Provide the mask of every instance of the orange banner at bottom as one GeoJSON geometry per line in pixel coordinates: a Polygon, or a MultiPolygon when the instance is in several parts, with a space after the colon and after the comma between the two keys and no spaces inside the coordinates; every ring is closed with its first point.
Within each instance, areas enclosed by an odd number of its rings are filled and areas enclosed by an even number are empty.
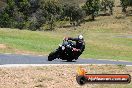
{"type": "Polygon", "coordinates": [[[78,84],[82,85],[86,83],[113,83],[111,84],[115,83],[113,84],[122,83],[130,83],[131,81],[131,76],[128,74],[86,74],[86,70],[81,68],[78,70],[78,73],[76,77],[76,80],[78,84]]]}

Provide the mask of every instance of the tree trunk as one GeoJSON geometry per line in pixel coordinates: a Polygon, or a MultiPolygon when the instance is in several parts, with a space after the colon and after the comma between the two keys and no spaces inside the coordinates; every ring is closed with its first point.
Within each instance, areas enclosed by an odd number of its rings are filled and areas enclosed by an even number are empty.
{"type": "Polygon", "coordinates": [[[91,15],[91,20],[94,21],[95,20],[95,16],[93,12],[91,15]]]}
{"type": "Polygon", "coordinates": [[[122,12],[126,13],[126,8],[123,7],[122,12]]]}

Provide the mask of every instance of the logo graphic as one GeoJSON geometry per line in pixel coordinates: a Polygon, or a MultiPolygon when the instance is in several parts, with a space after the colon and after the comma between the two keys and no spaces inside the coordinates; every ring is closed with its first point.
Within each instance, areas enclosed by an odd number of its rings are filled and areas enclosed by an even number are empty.
{"type": "Polygon", "coordinates": [[[82,85],[86,83],[115,83],[113,84],[118,83],[130,83],[131,81],[131,76],[128,74],[87,74],[86,70],[84,68],[80,67],[78,70],[77,77],[76,75],[76,80],[79,85],[82,85]]]}

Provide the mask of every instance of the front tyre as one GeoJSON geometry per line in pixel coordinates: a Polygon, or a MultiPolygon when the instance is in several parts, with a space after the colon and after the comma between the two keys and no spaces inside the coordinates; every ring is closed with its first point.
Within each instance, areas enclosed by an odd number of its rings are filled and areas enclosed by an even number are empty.
{"type": "Polygon", "coordinates": [[[52,61],[52,60],[56,59],[56,51],[52,52],[51,52],[48,57],[48,61],[52,61]]]}

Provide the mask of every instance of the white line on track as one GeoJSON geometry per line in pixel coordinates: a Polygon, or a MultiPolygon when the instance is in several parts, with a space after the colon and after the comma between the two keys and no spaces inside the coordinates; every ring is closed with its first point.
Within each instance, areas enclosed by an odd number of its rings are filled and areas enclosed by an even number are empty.
{"type": "Polygon", "coordinates": [[[19,55],[30,56],[34,56],[43,57],[45,55],[38,55],[26,54],[19,54],[7,53],[0,53],[1,54],[5,55],[3,54],[8,55],[19,55]]]}
{"type": "MultiPolygon", "coordinates": [[[[0,65],[0,68],[5,68],[18,67],[34,67],[47,66],[88,66],[92,65],[101,66],[106,65],[111,66],[111,64],[6,64],[4,65],[0,65]]],[[[132,66],[132,65],[124,65],[127,66],[132,66]]],[[[114,66],[114,65],[113,64],[113,66],[114,66]]]]}

